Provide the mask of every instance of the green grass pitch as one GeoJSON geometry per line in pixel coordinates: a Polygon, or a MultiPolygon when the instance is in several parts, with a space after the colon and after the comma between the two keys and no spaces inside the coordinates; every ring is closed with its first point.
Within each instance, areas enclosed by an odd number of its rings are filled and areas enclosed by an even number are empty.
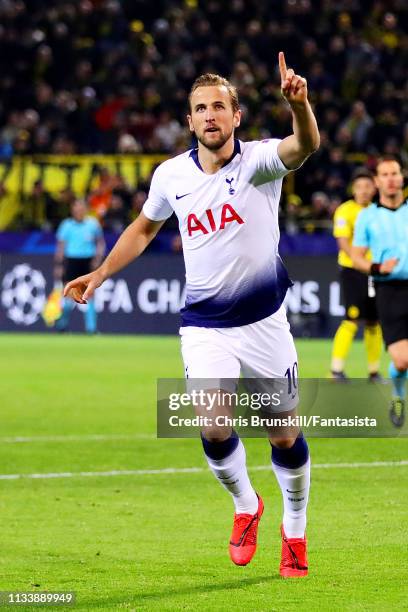
{"type": "MultiPolygon", "coordinates": [[[[248,462],[255,487],[265,498],[265,512],[260,526],[258,554],[247,568],[235,567],[229,560],[227,548],[233,513],[232,500],[207,471],[200,444],[195,440],[155,440],[155,378],[183,375],[176,337],[51,336],[0,335],[0,403],[1,409],[0,460],[0,591],[76,591],[78,610],[173,610],[228,611],[407,610],[408,554],[408,469],[407,465],[323,468],[324,463],[384,462],[408,460],[408,439],[310,439],[313,465],[308,529],[310,574],[306,579],[284,580],[279,577],[281,498],[272,471],[250,469],[268,465],[270,456],[266,440],[246,440],[248,462]],[[156,469],[158,473],[103,476],[74,474],[81,472],[156,469]],[[70,477],[3,479],[6,474],[57,474],[69,472],[70,477]],[[203,468],[195,473],[160,473],[168,468],[203,468]],[[30,438],[17,442],[16,437],[30,438]]],[[[305,376],[326,376],[331,347],[328,341],[302,340],[297,342],[301,372],[305,376]]],[[[366,376],[363,344],[356,342],[350,360],[349,375],[366,376]]]]}

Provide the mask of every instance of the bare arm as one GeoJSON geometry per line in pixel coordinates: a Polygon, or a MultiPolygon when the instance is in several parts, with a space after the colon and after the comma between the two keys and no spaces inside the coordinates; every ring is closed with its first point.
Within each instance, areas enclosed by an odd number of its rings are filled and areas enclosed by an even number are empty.
{"type": "Polygon", "coordinates": [[[164,223],[164,221],[151,221],[141,212],[135,221],[127,227],[107,257],[99,268],[87,275],[78,278],[67,284],[64,290],[64,296],[70,297],[79,303],[84,304],[93,294],[96,288],[100,286],[106,279],[122,269],[135,259],[142,253],[158,232],[164,223]]]}
{"type": "MultiPolygon", "coordinates": [[[[354,267],[358,270],[367,274],[372,273],[372,267],[373,263],[365,258],[368,248],[364,247],[352,246],[351,249],[351,256],[353,263],[354,267]]],[[[378,264],[378,271],[374,274],[385,275],[390,274],[398,262],[398,258],[392,258],[378,264]]]]}
{"type": "Polygon", "coordinates": [[[343,237],[340,237],[336,238],[339,250],[341,250],[345,252],[351,259],[352,255],[352,246],[348,238],[343,237]]]}
{"type": "Polygon", "coordinates": [[[287,137],[280,142],[278,148],[278,153],[280,158],[287,168],[294,169],[298,168],[313,152],[317,150],[320,144],[320,137],[316,119],[314,115],[307,96],[307,84],[306,79],[294,73],[293,69],[287,69],[284,55],[281,51],[279,54],[279,65],[281,77],[281,86],[282,94],[291,106],[293,121],[293,134],[287,137]]]}
{"type": "Polygon", "coordinates": [[[363,247],[351,246],[351,251],[350,255],[352,259],[354,267],[358,270],[369,275],[372,263],[366,259],[366,254],[369,248],[363,247]]]}
{"type": "Polygon", "coordinates": [[[142,211],[135,221],[129,225],[120,237],[118,241],[99,269],[105,280],[126,266],[143,252],[156,235],[164,223],[164,221],[153,221],[148,219],[142,211]]]}

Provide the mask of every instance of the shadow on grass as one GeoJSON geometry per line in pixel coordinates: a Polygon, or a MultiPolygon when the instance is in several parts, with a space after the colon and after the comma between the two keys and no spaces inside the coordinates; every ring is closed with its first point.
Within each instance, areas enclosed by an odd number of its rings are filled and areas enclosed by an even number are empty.
{"type": "Polygon", "coordinates": [[[241,589],[244,587],[262,583],[281,581],[282,579],[279,575],[260,576],[251,578],[239,578],[223,582],[216,583],[212,585],[207,584],[195,586],[186,586],[181,588],[153,591],[140,594],[134,596],[128,595],[100,600],[77,601],[77,606],[84,606],[88,605],[94,608],[107,606],[117,604],[122,604],[141,605],[153,600],[162,600],[185,595],[190,596],[194,594],[206,593],[219,591],[241,589]]]}

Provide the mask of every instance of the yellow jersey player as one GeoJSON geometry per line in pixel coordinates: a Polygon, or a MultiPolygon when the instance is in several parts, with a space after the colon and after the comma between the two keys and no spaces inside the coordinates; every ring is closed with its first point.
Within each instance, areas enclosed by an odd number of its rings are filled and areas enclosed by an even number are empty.
{"type": "Polygon", "coordinates": [[[331,365],[331,374],[334,379],[342,381],[348,380],[344,370],[347,357],[360,323],[364,323],[364,339],[367,355],[369,380],[373,382],[382,382],[379,372],[379,366],[382,344],[382,335],[377,314],[375,300],[375,293],[371,278],[355,269],[351,257],[351,251],[356,221],[359,213],[372,202],[376,189],[372,174],[366,168],[360,168],[354,173],[351,186],[353,198],[345,202],[338,207],[334,216],[334,228],[333,232],[339,247],[338,261],[340,268],[340,278],[346,314],[346,318],[342,321],[334,337],[331,365]]]}

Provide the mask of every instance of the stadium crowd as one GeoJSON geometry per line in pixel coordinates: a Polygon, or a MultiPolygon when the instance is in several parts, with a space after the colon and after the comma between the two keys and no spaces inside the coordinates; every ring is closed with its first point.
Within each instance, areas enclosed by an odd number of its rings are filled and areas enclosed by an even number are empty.
{"type": "MultiPolygon", "coordinates": [[[[408,35],[402,26],[408,15],[406,0],[281,0],[204,0],[78,0],[0,0],[0,160],[8,160],[14,155],[44,153],[158,153],[175,154],[191,147],[191,137],[185,126],[188,92],[195,77],[202,72],[217,72],[229,77],[239,90],[244,119],[238,134],[243,140],[287,136],[291,127],[291,112],[281,95],[277,58],[279,49],[285,51],[289,64],[307,78],[321,133],[321,148],[285,187],[281,227],[288,233],[329,230],[334,210],[345,198],[354,164],[372,166],[378,154],[398,154],[408,162],[408,35]]],[[[101,217],[106,226],[120,228],[141,209],[149,183],[139,185],[136,194],[113,180],[110,184],[110,199],[101,217]]],[[[47,199],[45,210],[48,224],[55,226],[52,200],[39,183],[31,197],[47,199]]]]}

